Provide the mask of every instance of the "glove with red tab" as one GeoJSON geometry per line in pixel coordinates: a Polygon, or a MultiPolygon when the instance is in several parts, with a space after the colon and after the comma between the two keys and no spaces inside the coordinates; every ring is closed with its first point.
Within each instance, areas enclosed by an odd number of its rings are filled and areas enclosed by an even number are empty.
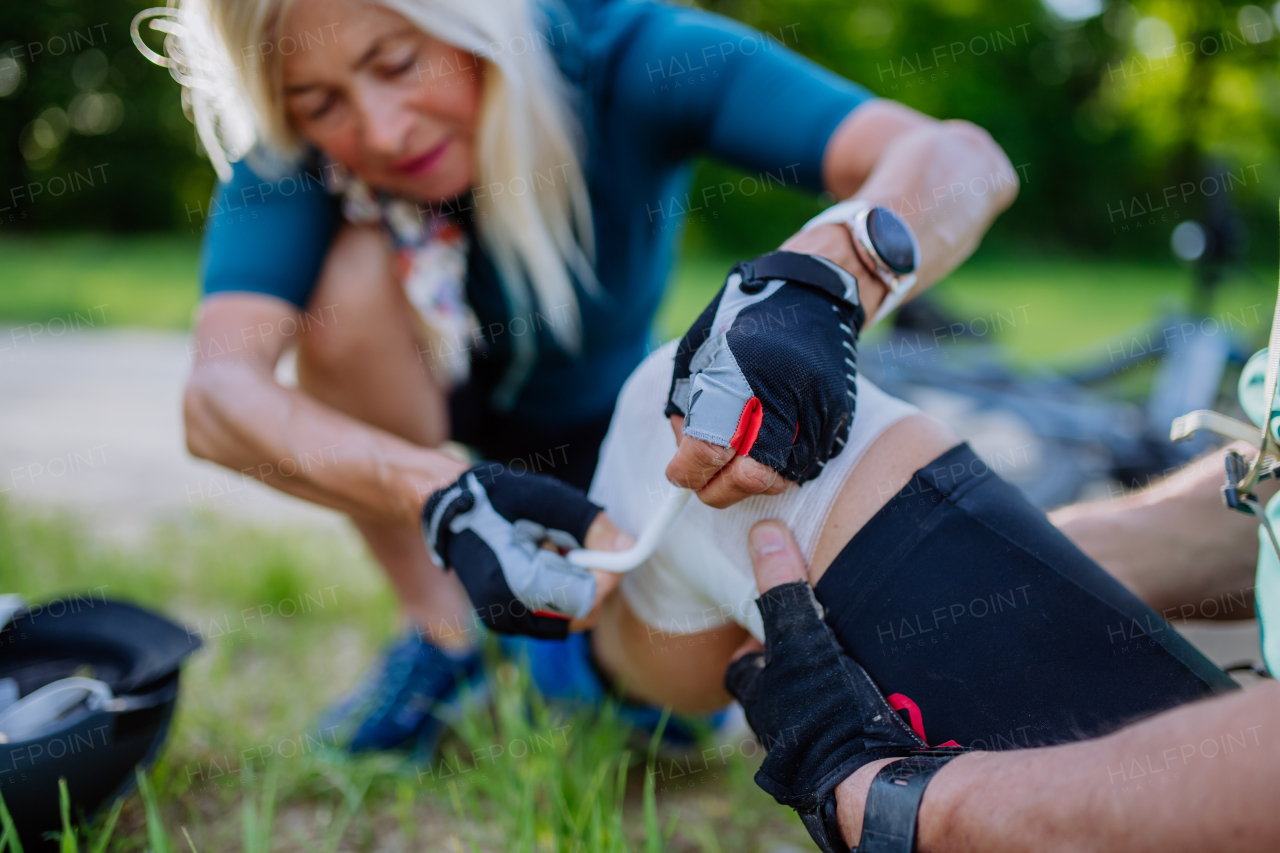
{"type": "Polygon", "coordinates": [[[666,415],[684,417],[684,435],[736,450],[778,471],[785,478],[800,484],[817,476],[828,460],[839,453],[847,438],[856,403],[856,351],[858,334],[865,321],[855,277],[832,262],[819,256],[779,251],[736,264],[719,293],[685,335],[677,351],[666,415]]]}

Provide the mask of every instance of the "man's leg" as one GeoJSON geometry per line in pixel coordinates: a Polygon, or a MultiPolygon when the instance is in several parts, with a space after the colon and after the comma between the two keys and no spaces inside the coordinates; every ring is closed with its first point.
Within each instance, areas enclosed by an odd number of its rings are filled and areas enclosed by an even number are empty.
{"type": "MultiPolygon", "coordinates": [[[[420,359],[412,312],[395,274],[393,257],[385,236],[376,228],[347,226],[335,239],[304,318],[298,357],[299,384],[309,395],[340,411],[426,447],[437,447],[449,438],[447,394],[420,359]]],[[[443,647],[462,648],[472,644],[469,598],[454,574],[445,572],[430,560],[419,529],[352,518],[396,590],[406,618],[422,630],[426,638],[443,647]]]]}
{"type": "Polygon", "coordinates": [[[1014,487],[999,478],[965,445],[924,464],[910,482],[850,540],[815,584],[815,593],[840,644],[859,662],[886,693],[905,694],[922,714],[930,744],[950,740],[983,748],[1045,744],[1099,734],[1137,717],[1212,693],[1233,689],[1235,684],[1145,605],[1074,546],[1014,487]]]}
{"type": "MultiPolygon", "coordinates": [[[[749,635],[736,622],[693,633],[673,634],[642,622],[621,594],[609,598],[592,638],[595,657],[603,671],[633,697],[691,714],[719,710],[732,700],[723,687],[724,672],[733,653],[749,635]]],[[[915,415],[893,424],[872,445],[853,470],[829,512],[814,558],[811,581],[816,583],[830,563],[854,534],[926,464],[959,441],[951,432],[930,418],[915,415]]],[[[737,610],[743,602],[719,602],[737,610]]],[[[732,513],[738,510],[731,507],[718,511],[732,513]]],[[[711,607],[708,614],[718,614],[718,608],[711,607]]]]}
{"type": "MultiPolygon", "coordinates": [[[[1003,483],[945,429],[925,418],[908,418],[884,433],[855,468],[827,517],[809,575],[836,635],[888,692],[903,693],[922,710],[931,740],[1029,745],[1068,738],[1231,685],[1229,679],[1073,547],[1015,489],[1003,483]]],[[[688,706],[717,699],[729,651],[699,635],[688,635],[677,666],[653,652],[671,639],[639,622],[621,600],[595,633],[596,657],[610,675],[647,700],[688,706]]]]}
{"type": "Polygon", "coordinates": [[[676,713],[694,715],[718,712],[733,700],[723,688],[724,671],[732,654],[749,635],[737,624],[732,623],[696,633],[672,634],[644,623],[633,611],[623,595],[614,593],[604,604],[600,621],[591,636],[591,646],[596,662],[609,679],[629,698],[658,705],[670,705],[676,713]]]}

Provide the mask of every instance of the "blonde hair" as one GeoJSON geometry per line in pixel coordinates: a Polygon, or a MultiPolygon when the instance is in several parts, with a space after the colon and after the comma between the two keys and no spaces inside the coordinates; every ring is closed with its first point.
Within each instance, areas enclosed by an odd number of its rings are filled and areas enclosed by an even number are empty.
{"type": "MultiPolygon", "coordinates": [[[[478,231],[495,264],[514,318],[539,310],[561,348],[575,354],[581,345],[581,319],[572,279],[574,275],[592,296],[601,293],[593,268],[594,242],[590,201],[581,167],[581,132],[570,106],[571,90],[559,72],[541,21],[535,20],[530,0],[370,0],[402,15],[421,30],[477,57],[486,67],[476,138],[476,186],[500,187],[502,191],[477,193],[478,231]]],[[[288,122],[284,106],[280,50],[258,50],[274,40],[293,0],[171,0],[171,7],[144,10],[134,19],[132,33],[136,46],[153,61],[166,66],[184,88],[183,96],[204,147],[222,181],[231,177],[231,163],[257,148],[294,162],[304,148],[288,122]],[[141,23],[150,18],[152,28],[166,33],[163,56],[149,49],[138,34],[141,23]]],[[[517,348],[516,361],[532,367],[532,335],[511,337],[517,348]]]]}

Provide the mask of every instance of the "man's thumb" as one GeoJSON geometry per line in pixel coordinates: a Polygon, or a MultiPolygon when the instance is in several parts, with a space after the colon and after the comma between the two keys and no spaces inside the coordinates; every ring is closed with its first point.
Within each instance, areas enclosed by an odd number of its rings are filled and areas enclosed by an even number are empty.
{"type": "Polygon", "coordinates": [[[755,524],[749,532],[748,544],[758,591],[762,594],[777,586],[807,578],[807,570],[797,544],[788,528],[779,521],[765,520],[755,524]]]}

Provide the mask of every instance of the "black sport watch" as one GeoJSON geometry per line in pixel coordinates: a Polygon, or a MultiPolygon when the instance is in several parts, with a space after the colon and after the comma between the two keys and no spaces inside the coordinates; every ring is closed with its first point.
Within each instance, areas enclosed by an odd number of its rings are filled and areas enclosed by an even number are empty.
{"type": "Polygon", "coordinates": [[[849,230],[855,248],[863,264],[885,284],[889,292],[868,325],[872,325],[893,311],[905,298],[916,283],[916,271],[919,265],[919,246],[914,234],[905,220],[890,208],[876,205],[857,199],[850,199],[829,208],[809,221],[802,230],[828,224],[842,224],[849,230]]]}

